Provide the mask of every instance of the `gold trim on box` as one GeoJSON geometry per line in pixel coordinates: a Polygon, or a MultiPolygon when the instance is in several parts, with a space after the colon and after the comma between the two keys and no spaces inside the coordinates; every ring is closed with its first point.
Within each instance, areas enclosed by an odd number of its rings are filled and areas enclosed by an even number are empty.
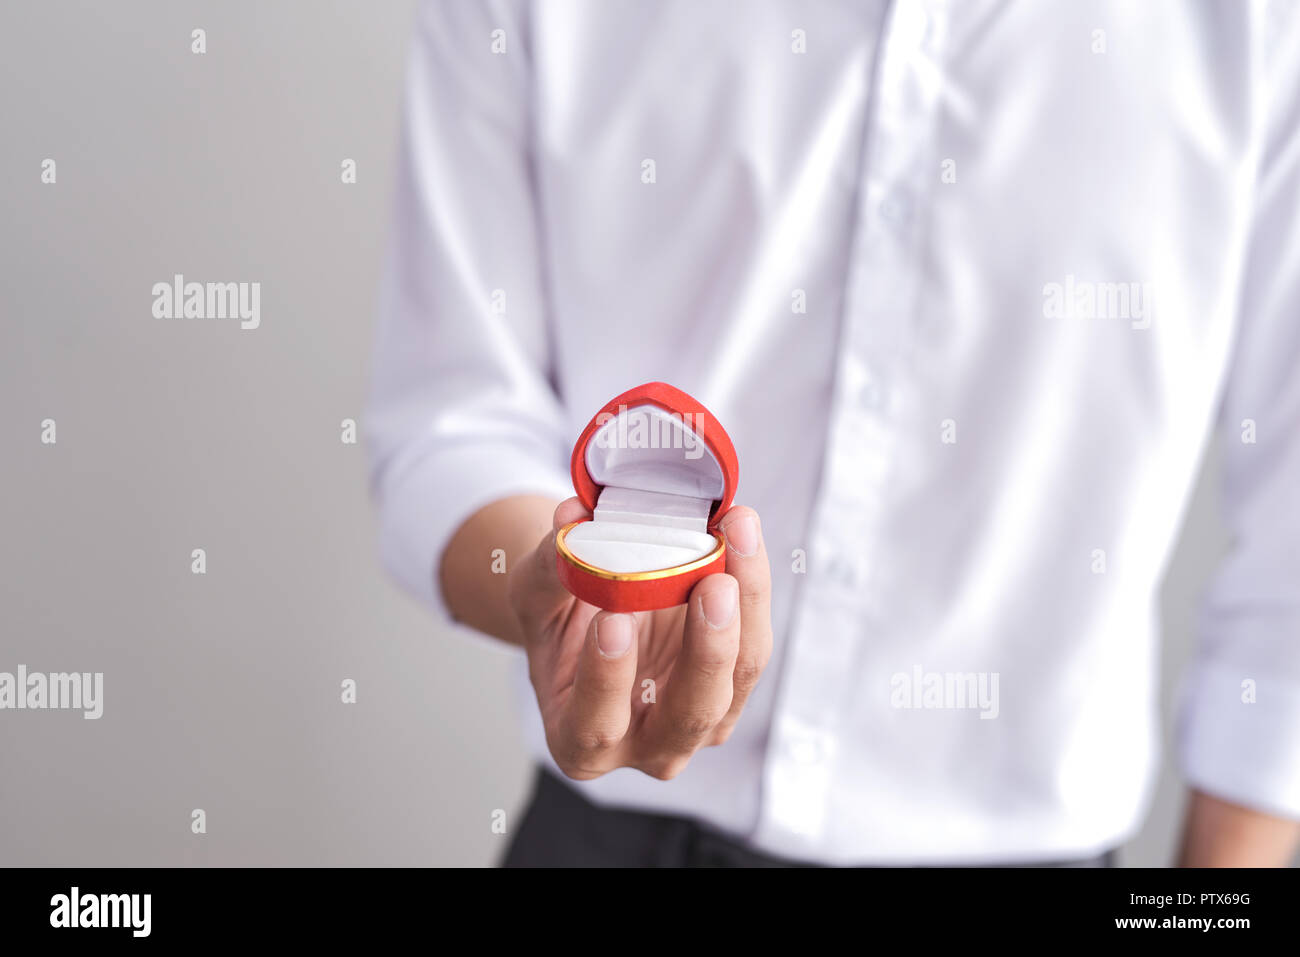
{"type": "Polygon", "coordinates": [[[671,577],[703,567],[715,561],[725,548],[725,540],[719,532],[710,531],[717,543],[716,547],[706,556],[682,565],[642,572],[620,573],[611,572],[585,562],[572,553],[566,542],[567,534],[572,528],[586,520],[579,520],[567,524],[560,529],[556,536],[556,547],[559,554],[572,565],[594,576],[611,581],[645,581],[671,577]]]}

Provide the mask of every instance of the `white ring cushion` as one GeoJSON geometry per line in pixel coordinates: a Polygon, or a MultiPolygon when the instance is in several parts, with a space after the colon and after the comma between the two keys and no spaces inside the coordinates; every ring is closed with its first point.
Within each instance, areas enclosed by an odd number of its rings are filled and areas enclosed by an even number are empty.
{"type": "Polygon", "coordinates": [[[717,544],[711,534],[664,526],[654,526],[634,523],[590,521],[581,523],[570,530],[565,540],[574,555],[587,563],[611,572],[622,573],[656,570],[685,564],[708,555],[717,544]]]}
{"type": "Polygon", "coordinates": [[[625,573],[665,569],[695,561],[712,553],[718,542],[707,530],[713,503],[723,495],[723,473],[713,454],[681,419],[653,406],[639,406],[623,411],[595,432],[588,444],[585,460],[591,478],[602,487],[591,521],[580,523],[568,532],[565,540],[572,553],[584,562],[610,572],[625,573]],[[641,446],[627,437],[641,435],[641,446]],[[630,424],[642,427],[640,432],[628,428],[630,424]],[[649,434],[655,445],[644,445],[649,434]]]}

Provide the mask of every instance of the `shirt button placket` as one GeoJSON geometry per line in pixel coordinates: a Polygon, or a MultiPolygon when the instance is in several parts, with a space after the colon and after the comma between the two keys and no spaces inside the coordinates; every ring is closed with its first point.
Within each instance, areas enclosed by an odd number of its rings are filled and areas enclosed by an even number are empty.
{"type": "Polygon", "coordinates": [[[860,658],[860,642],[875,629],[874,558],[877,522],[884,504],[893,445],[892,410],[901,378],[898,362],[915,296],[918,199],[926,195],[927,175],[938,176],[930,137],[939,92],[937,55],[944,32],[943,4],[896,3],[892,9],[874,86],[877,99],[865,128],[863,181],[848,276],[833,404],[830,411],[821,491],[811,524],[808,566],[788,641],[766,767],[764,805],[758,828],[765,840],[796,853],[826,844],[828,795],[835,784],[835,763],[841,739],[854,731],[843,726],[845,710],[864,678],[853,667],[860,658]]]}

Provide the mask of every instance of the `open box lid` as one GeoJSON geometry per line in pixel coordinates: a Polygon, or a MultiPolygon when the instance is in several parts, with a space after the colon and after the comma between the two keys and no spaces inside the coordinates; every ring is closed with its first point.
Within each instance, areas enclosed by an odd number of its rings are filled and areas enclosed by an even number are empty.
{"type": "Polygon", "coordinates": [[[718,421],[693,397],[663,382],[650,382],[613,398],[592,418],[575,445],[570,465],[574,486],[581,503],[594,512],[602,489],[607,486],[711,500],[708,523],[711,527],[731,506],[738,479],[738,464],[734,445],[718,421]]]}

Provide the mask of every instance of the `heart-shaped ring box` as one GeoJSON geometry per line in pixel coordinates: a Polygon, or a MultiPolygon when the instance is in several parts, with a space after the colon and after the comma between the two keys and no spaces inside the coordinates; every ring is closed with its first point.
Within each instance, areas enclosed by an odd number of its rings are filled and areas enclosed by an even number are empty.
{"type": "Polygon", "coordinates": [[[571,469],[576,494],[594,516],[565,525],[556,535],[557,566],[560,580],[573,595],[599,608],[620,612],[653,610],[685,603],[693,585],[707,575],[725,570],[725,540],[716,525],[730,507],[738,479],[738,462],[732,442],[717,420],[694,398],[665,383],[650,382],[615,397],[595,415],[579,437],[572,454],[571,469]]]}

